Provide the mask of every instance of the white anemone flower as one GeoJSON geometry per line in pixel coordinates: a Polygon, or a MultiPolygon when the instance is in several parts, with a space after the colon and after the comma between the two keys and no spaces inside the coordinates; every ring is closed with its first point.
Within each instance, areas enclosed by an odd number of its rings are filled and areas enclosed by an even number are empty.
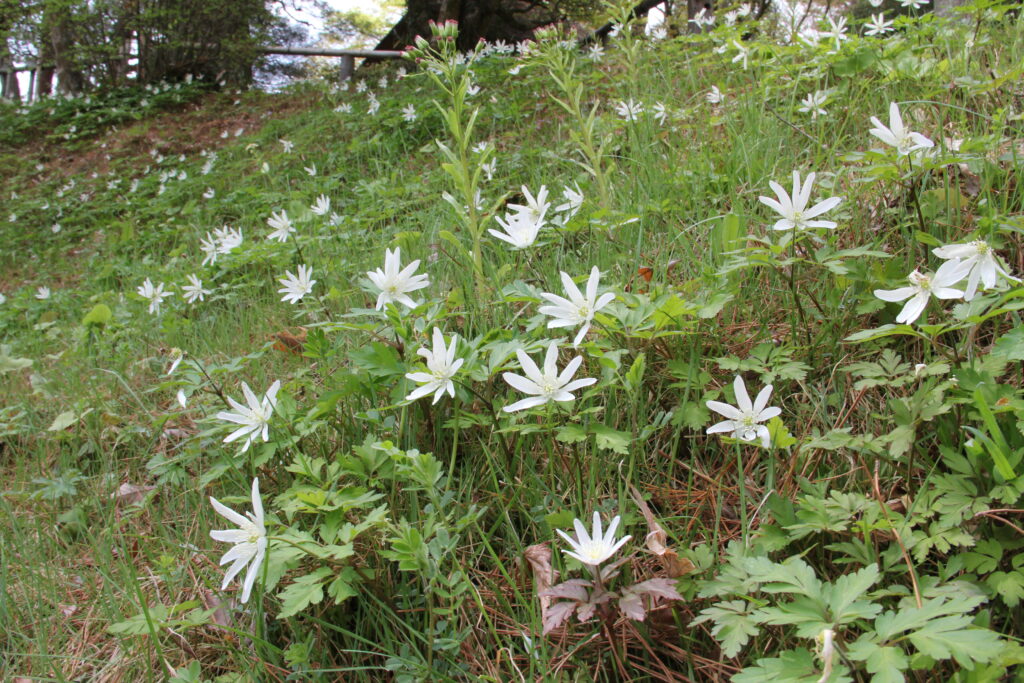
{"type": "Polygon", "coordinates": [[[565,186],[562,195],[565,201],[561,204],[555,207],[555,211],[568,213],[565,219],[573,218],[582,206],[584,200],[584,196],[577,183],[574,182],[573,187],[565,186]]]}
{"type": "Polygon", "coordinates": [[[733,58],[731,63],[741,62],[743,70],[747,70],[749,58],[752,49],[746,47],[736,40],[733,40],[732,43],[738,51],[738,54],[733,58]]]}
{"type": "Polygon", "coordinates": [[[201,265],[214,264],[219,253],[219,241],[208,232],[205,238],[200,240],[200,249],[205,255],[201,265]]]}
{"type": "Polygon", "coordinates": [[[719,104],[724,101],[724,96],[717,85],[713,85],[709,91],[705,95],[705,100],[710,104],[719,104]]]}
{"type": "Polygon", "coordinates": [[[289,238],[290,234],[296,232],[296,230],[284,209],[278,213],[273,211],[271,217],[267,220],[268,225],[274,229],[268,236],[268,238],[283,243],[289,238]]]}
{"type": "Polygon", "coordinates": [[[495,219],[504,230],[500,231],[491,228],[487,230],[491,235],[509,244],[515,249],[524,249],[533,245],[536,240],[543,225],[543,220],[535,220],[529,213],[518,213],[506,214],[504,218],[496,215],[495,219]]]}
{"type": "Polygon", "coordinates": [[[786,193],[785,189],[773,180],[768,183],[777,196],[778,200],[763,196],[759,197],[760,201],[774,210],[783,217],[772,226],[776,230],[784,230],[816,228],[834,229],[837,225],[834,221],[810,220],[832,209],[843,200],[838,197],[833,197],[820,202],[808,210],[807,206],[816,173],[809,173],[802,185],[799,172],[794,171],[792,196],[786,193]]]}
{"type": "Polygon", "coordinates": [[[138,294],[149,301],[149,313],[159,315],[162,300],[172,295],[172,292],[164,291],[164,283],[160,283],[155,286],[149,277],[137,289],[138,294]]]}
{"type": "Polygon", "coordinates": [[[542,293],[541,297],[552,304],[539,307],[539,313],[553,317],[548,323],[547,328],[580,327],[573,342],[573,348],[577,347],[588,331],[595,314],[615,299],[615,293],[608,292],[598,297],[597,293],[600,277],[598,266],[594,266],[587,281],[585,297],[581,292],[571,277],[563,271],[560,275],[568,299],[549,293],[542,293]]]}
{"type": "Polygon", "coordinates": [[[971,301],[977,293],[979,282],[983,285],[983,289],[991,289],[995,287],[999,276],[1013,282],[1020,282],[1020,279],[1014,277],[1001,267],[991,246],[983,240],[976,240],[965,244],[947,245],[933,249],[933,254],[942,259],[962,259],[963,266],[971,268],[967,275],[967,287],[964,293],[965,301],[971,301]]]}
{"type": "Polygon", "coordinates": [[[407,122],[415,122],[417,119],[417,113],[414,104],[410,104],[402,109],[402,113],[403,119],[407,122]]]}
{"type": "Polygon", "coordinates": [[[465,359],[455,359],[458,335],[452,337],[450,344],[446,346],[442,332],[439,328],[434,327],[432,338],[433,350],[422,347],[416,352],[425,359],[428,372],[417,372],[407,373],[405,377],[421,385],[406,396],[406,400],[411,401],[417,400],[433,392],[434,396],[432,404],[436,404],[446,392],[454,399],[455,395],[454,383],[452,379],[463,364],[465,359]]]}
{"type": "Polygon", "coordinates": [[[935,145],[931,140],[919,133],[910,131],[905,128],[897,102],[890,102],[889,127],[884,126],[876,117],[871,117],[871,123],[875,125],[869,132],[886,144],[896,148],[899,155],[908,155],[917,150],[925,148],[930,148],[935,145]]]}
{"type": "Polygon", "coordinates": [[[224,443],[230,443],[243,437],[247,437],[241,452],[245,453],[259,434],[264,442],[269,441],[269,421],[276,406],[276,395],[282,383],[277,379],[269,388],[261,402],[255,395],[246,383],[242,383],[243,394],[248,405],[243,405],[228,396],[227,401],[236,412],[232,413],[224,411],[219,412],[216,417],[241,426],[224,439],[224,443]]]}
{"type": "Polygon", "coordinates": [[[562,550],[565,554],[594,569],[612,557],[623,545],[631,539],[631,535],[627,535],[616,541],[615,534],[621,519],[618,515],[614,517],[608,527],[607,531],[603,532],[600,515],[596,510],[593,515],[593,531],[589,535],[581,519],[575,519],[573,524],[576,534],[576,539],[571,537],[560,529],[555,531],[570,545],[571,550],[562,550]]]}
{"type": "Polygon", "coordinates": [[[737,374],[733,386],[738,407],[716,401],[706,401],[707,407],[728,419],[706,429],[706,434],[732,432],[731,437],[745,441],[752,441],[759,438],[763,447],[770,446],[770,433],[765,425],[759,424],[781,414],[781,407],[766,407],[772,391],[772,385],[768,385],[763,388],[752,403],[747,392],[743,378],[737,374]]]}
{"type": "Polygon", "coordinates": [[[865,24],[865,35],[870,36],[883,35],[894,30],[892,21],[886,20],[884,13],[880,13],[871,16],[871,21],[865,24]]]}
{"type": "Polygon", "coordinates": [[[514,412],[546,404],[553,401],[562,402],[574,400],[575,396],[571,391],[593,385],[598,381],[594,378],[571,380],[582,363],[582,357],[578,356],[572,359],[560,374],[557,369],[558,349],[557,343],[553,341],[548,346],[542,371],[522,349],[515,352],[526,377],[509,372],[502,373],[503,379],[514,388],[530,396],[503,408],[504,412],[514,412]]]}
{"type": "Polygon", "coordinates": [[[319,216],[324,216],[331,212],[331,199],[324,194],[320,194],[313,205],[311,205],[310,209],[313,214],[319,216]]]}
{"type": "Polygon", "coordinates": [[[917,320],[923,312],[932,296],[941,300],[959,299],[964,297],[964,292],[952,287],[967,275],[973,264],[961,262],[957,257],[947,261],[932,275],[923,274],[915,270],[907,276],[911,285],[893,290],[874,290],[874,295],[885,302],[899,302],[909,299],[897,317],[895,322],[910,324],[917,320]]]}
{"type": "Polygon", "coordinates": [[[241,228],[233,229],[227,226],[222,229],[214,231],[218,241],[218,245],[217,250],[219,254],[227,254],[243,243],[243,236],[241,228]]]}
{"type": "Polygon", "coordinates": [[[36,291],[35,298],[41,300],[48,300],[51,296],[51,289],[46,286],[39,286],[36,291]]]}
{"type": "Polygon", "coordinates": [[[205,295],[212,294],[211,290],[205,289],[201,280],[194,273],[187,276],[189,284],[182,286],[182,297],[190,304],[196,301],[204,301],[205,295]]]}
{"type": "Polygon", "coordinates": [[[396,247],[394,251],[386,249],[384,267],[367,273],[368,279],[380,290],[376,305],[376,310],[382,310],[387,303],[394,302],[400,303],[411,309],[419,305],[408,294],[430,285],[428,274],[415,274],[421,261],[416,259],[402,270],[400,260],[400,248],[396,247]]]}
{"type": "Polygon", "coordinates": [[[813,121],[819,116],[825,116],[828,112],[824,109],[824,105],[827,101],[829,95],[824,91],[817,91],[807,95],[801,102],[801,106],[798,110],[804,113],[810,113],[813,121]]]}
{"type": "Polygon", "coordinates": [[[254,477],[251,494],[253,511],[244,516],[230,509],[211,496],[210,501],[215,510],[222,516],[239,527],[238,529],[220,530],[211,530],[210,535],[214,540],[234,544],[221,558],[219,564],[232,563],[225,574],[221,588],[223,591],[235,576],[248,564],[248,568],[243,584],[241,602],[246,603],[264,560],[268,544],[264,520],[264,512],[258,486],[258,479],[254,477]]]}
{"type": "Polygon", "coordinates": [[[311,292],[316,281],[311,279],[313,269],[305,265],[298,265],[296,275],[286,269],[285,277],[278,279],[278,282],[284,286],[277,292],[285,295],[280,300],[295,304],[299,302],[303,297],[311,292]]]}
{"type": "Polygon", "coordinates": [[[636,122],[643,113],[644,109],[643,105],[634,101],[632,98],[627,101],[620,101],[615,107],[616,112],[620,118],[627,122],[636,122]]]}
{"type": "Polygon", "coordinates": [[[543,226],[544,220],[547,212],[550,207],[550,202],[547,201],[548,193],[548,189],[542,185],[535,197],[525,185],[520,188],[526,200],[526,205],[513,204],[509,204],[508,208],[518,214],[526,215],[540,226],[543,226]]]}

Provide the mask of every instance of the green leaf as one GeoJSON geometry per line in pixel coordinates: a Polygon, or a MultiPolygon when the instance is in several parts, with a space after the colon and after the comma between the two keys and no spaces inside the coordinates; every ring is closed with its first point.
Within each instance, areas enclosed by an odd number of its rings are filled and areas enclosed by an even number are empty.
{"type": "Polygon", "coordinates": [[[327,588],[328,595],[338,604],[350,597],[358,596],[358,592],[352,584],[358,583],[359,577],[355,569],[346,566],[330,583],[327,588]]]}
{"type": "Polygon", "coordinates": [[[603,424],[598,423],[591,427],[591,431],[595,434],[596,440],[596,444],[599,449],[610,450],[616,453],[623,454],[627,454],[629,445],[632,439],[631,433],[616,430],[603,424]]]}
{"type": "Polygon", "coordinates": [[[1004,359],[1008,361],[1015,361],[1024,360],[1024,327],[1018,327],[997,339],[991,350],[990,355],[1004,359]]]}
{"type": "Polygon", "coordinates": [[[573,423],[569,423],[559,428],[556,435],[556,440],[565,443],[577,443],[585,441],[588,435],[587,430],[581,425],[573,423]]]}
{"type": "Polygon", "coordinates": [[[139,613],[126,620],[108,626],[107,631],[114,634],[131,635],[146,635],[150,633],[149,624],[152,620],[154,628],[159,629],[162,622],[167,620],[169,616],[169,609],[161,603],[148,609],[148,620],[146,612],[139,613]]]}
{"type": "Polygon", "coordinates": [[[106,305],[101,303],[94,306],[90,312],[85,315],[82,321],[82,325],[87,326],[93,325],[98,326],[103,326],[110,322],[112,315],[111,309],[106,305]]]}
{"type": "Polygon", "coordinates": [[[1007,606],[1014,608],[1019,604],[1024,595],[1024,575],[1020,571],[1004,572],[1000,571],[994,573],[986,579],[986,583],[993,588],[1007,606]]]}
{"type": "Polygon", "coordinates": [[[903,650],[893,646],[880,646],[876,643],[869,640],[867,636],[863,636],[847,648],[847,656],[854,661],[864,661],[868,672],[873,674],[872,683],[902,683],[905,679],[902,672],[909,667],[909,662],[903,650]]]}
{"type": "Polygon", "coordinates": [[[0,346],[0,375],[15,371],[29,367],[33,364],[33,360],[28,358],[15,358],[10,355],[11,348],[7,343],[0,346]]]}
{"type": "Polygon", "coordinates": [[[699,615],[690,625],[695,625],[710,620],[714,621],[714,625],[711,630],[712,635],[720,642],[723,654],[727,657],[734,657],[748,641],[750,637],[758,634],[760,630],[748,611],[748,604],[740,600],[733,600],[720,602],[711,607],[702,610],[699,615]]]}
{"type": "Polygon", "coordinates": [[[62,431],[76,423],[79,418],[74,411],[65,411],[56,416],[56,417],[46,431],[57,432],[62,431]]]}
{"type": "Polygon", "coordinates": [[[282,602],[282,609],[276,618],[283,619],[294,615],[311,605],[319,604],[324,598],[323,584],[332,573],[329,568],[323,567],[316,571],[298,578],[278,594],[282,602]]]}

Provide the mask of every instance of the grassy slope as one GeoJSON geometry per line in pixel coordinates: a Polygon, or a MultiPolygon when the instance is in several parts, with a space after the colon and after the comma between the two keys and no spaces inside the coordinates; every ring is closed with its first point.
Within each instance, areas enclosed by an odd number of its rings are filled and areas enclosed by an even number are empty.
{"type": "MultiPolygon", "coordinates": [[[[899,100],[909,125],[935,139],[966,138],[979,158],[965,174],[950,166],[929,176],[922,204],[927,231],[944,244],[994,222],[1019,226],[1002,237],[1010,268],[1020,274],[1019,122],[998,127],[1006,107],[1020,107],[1020,25],[986,27],[970,52],[953,35],[922,28],[903,50],[860,41],[838,56],[762,43],[749,71],[739,69],[702,39],[665,43],[643,53],[632,74],[614,50],[596,67],[585,67],[588,98],[605,102],[601,123],[614,163],[611,212],[597,210],[594,184],[576,163],[566,117],[551,101],[552,82],[538,66],[511,77],[506,60],[490,60],[477,68],[482,113],[476,135],[497,147],[498,171],[484,192],[491,203],[521,187],[579,185],[589,198],[573,228],[523,256],[486,241],[489,290],[485,301],[474,300],[467,269],[440,233],[456,224],[440,193],[451,189],[432,140],[446,137],[428,80],[410,77],[381,91],[381,113],[367,117],[364,96],[303,86],[286,95],[208,95],[200,111],[165,114],[79,143],[69,151],[51,142],[5,150],[4,186],[17,193],[1,221],[0,330],[12,356],[33,359],[32,368],[3,374],[1,623],[4,676],[136,680],[198,659],[206,677],[252,669],[254,655],[265,662],[264,677],[284,677],[290,665],[378,679],[383,662],[422,661],[433,618],[405,594],[410,575],[383,567],[362,598],[277,621],[271,596],[265,621],[234,611],[218,616],[239,633],[204,626],[151,636],[114,637],[104,629],[139,612],[139,603],[217,606],[220,551],[207,532],[222,525],[205,500],[210,492],[241,507],[250,475],[259,474],[268,499],[288,487],[286,448],[254,461],[234,460],[212,415],[222,407],[213,392],[195,392],[185,412],[174,404],[176,385],[164,376],[172,346],[213,367],[214,381],[238,398],[243,379],[259,392],[279,377],[302,413],[332,389],[346,392],[330,427],[303,435],[294,450],[331,459],[372,436],[453,459],[453,509],[486,506],[486,513],[464,531],[456,554],[478,591],[452,620],[451,633],[475,624],[479,632],[450,657],[477,675],[537,677],[559,665],[567,676],[621,678],[607,652],[539,638],[539,611],[521,553],[575,516],[621,513],[636,541],[645,533],[627,487],[645,491],[677,548],[717,547],[746,533],[742,527],[771,486],[793,498],[800,478],[870,495],[876,470],[886,499],[912,494],[937,463],[936,446],[959,440],[953,420],[920,430],[912,459],[879,460],[878,471],[854,450],[743,451],[748,509],[740,512],[735,470],[740,451],[702,433],[712,419],[702,404],[731,382],[728,358],[745,359],[758,344],[778,374],[772,403],[783,407],[782,421],[799,441],[841,426],[869,436],[891,430],[885,401],[908,394],[906,387],[858,391],[842,367],[878,355],[877,347],[842,344],[845,336],[892,320],[893,310],[857,309],[875,286],[891,286],[921,259],[916,208],[898,182],[868,178],[867,163],[846,156],[873,146],[868,120],[899,100]],[[543,340],[550,337],[525,294],[558,290],[557,270],[579,276],[598,264],[604,286],[657,298],[672,335],[598,334],[580,376],[603,377],[569,421],[605,425],[633,440],[624,449],[572,438],[529,417],[513,432],[492,431],[485,400],[500,408],[512,394],[496,375],[462,403],[463,420],[452,430],[452,404],[399,406],[407,390],[390,369],[388,321],[349,313],[374,303],[359,281],[395,245],[430,272],[434,319],[450,334],[543,340]],[[843,195],[833,247],[887,249],[893,259],[857,258],[843,278],[807,268],[800,272],[811,342],[793,305],[788,269],[752,268],[720,276],[722,216],[736,216],[738,233],[763,236],[774,219],[757,200],[773,178],[788,187],[792,169],[820,172],[814,197],[843,195]],[[133,293],[143,279],[181,284],[194,271],[218,287],[201,306],[170,299],[156,318],[133,293]],[[295,218],[322,192],[331,198],[339,225],[309,216],[299,222],[299,249],[265,241],[267,217],[283,207],[295,218]],[[272,347],[278,333],[327,321],[352,323],[328,335],[333,357],[311,360],[272,347]],[[278,301],[276,278],[300,262],[314,265],[317,297],[296,308],[278,301]],[[223,223],[243,228],[247,248],[202,269],[199,239],[223,223]],[[616,119],[609,104],[627,98],[663,103],[680,115],[663,126],[646,117],[633,126],[616,119]],[[813,121],[798,110],[800,97],[824,88],[831,91],[828,115],[813,121]],[[123,483],[155,486],[140,507],[114,494],[123,483]],[[102,330],[81,325],[82,317],[101,302],[114,314],[102,330]],[[628,387],[623,377],[641,353],[647,364],[641,387],[628,387]],[[715,83],[727,96],[722,106],[708,106],[703,95],[715,83]],[[197,151],[216,149],[219,156],[207,176],[197,151]],[[161,170],[187,171],[158,194],[161,170]],[[284,656],[280,649],[309,642],[313,654],[284,656]],[[535,635],[538,659],[523,650],[522,632],[535,635]],[[237,636],[255,631],[269,642],[252,647],[237,636]],[[74,412],[66,429],[47,430],[66,410],[74,412]],[[420,120],[406,124],[400,109],[416,104],[420,120]],[[43,284],[54,292],[46,302],[33,297],[43,284]],[[339,102],[354,103],[353,115],[333,111],[339,102]],[[296,146],[286,155],[280,137],[296,146]]],[[[779,645],[769,636],[737,660],[722,660],[706,629],[684,626],[705,605],[696,600],[650,628],[653,652],[629,635],[633,677],[668,665],[696,679],[733,671],[779,645]]],[[[387,481],[382,487],[394,517],[419,515],[415,495],[387,481]]],[[[815,544],[807,551],[820,572],[841,575],[836,555],[815,544]]],[[[935,351],[912,341],[892,344],[911,363],[935,361],[935,351]]],[[[1016,321],[1010,315],[980,329],[981,350],[1016,321]]],[[[1019,613],[996,611],[1001,630],[1019,630],[1019,613]]],[[[658,567],[640,554],[633,570],[642,576],[658,567]]],[[[584,642],[591,631],[576,626],[567,643],[584,642]]],[[[939,552],[920,563],[925,573],[944,560],[939,552]]],[[[384,541],[374,538],[361,550],[373,555],[384,541]]]]}

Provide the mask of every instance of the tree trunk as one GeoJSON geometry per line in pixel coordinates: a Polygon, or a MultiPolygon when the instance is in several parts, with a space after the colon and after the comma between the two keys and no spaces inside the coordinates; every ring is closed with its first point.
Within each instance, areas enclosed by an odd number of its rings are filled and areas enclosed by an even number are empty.
{"type": "Polygon", "coordinates": [[[457,44],[460,50],[471,50],[482,38],[490,42],[499,40],[514,43],[531,38],[535,28],[558,20],[560,16],[544,2],[529,2],[525,0],[407,0],[407,12],[375,48],[379,50],[402,50],[411,45],[417,35],[428,37],[430,33],[429,21],[456,20],[460,26],[457,44]]]}
{"type": "Polygon", "coordinates": [[[53,2],[45,4],[42,26],[43,39],[49,41],[57,78],[58,90],[65,93],[78,94],[84,90],[85,80],[83,72],[79,69],[74,51],[75,41],[70,5],[53,2]]]}

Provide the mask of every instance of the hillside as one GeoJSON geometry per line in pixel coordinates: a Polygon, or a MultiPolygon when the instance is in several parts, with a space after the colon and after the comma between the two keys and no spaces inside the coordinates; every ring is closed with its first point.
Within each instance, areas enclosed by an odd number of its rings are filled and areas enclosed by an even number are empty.
{"type": "Polygon", "coordinates": [[[1017,6],[984,1],[947,20],[928,14],[831,28],[819,42],[782,40],[739,13],[703,34],[660,40],[622,29],[603,49],[578,51],[553,30],[520,52],[493,45],[470,56],[453,53],[450,25],[406,61],[361,69],[350,83],[299,82],[281,93],[228,92],[199,81],[42,102],[22,111],[0,106],[0,339],[0,671],[4,680],[353,681],[1011,681],[1024,657],[1024,516],[1024,188],[1024,26],[1017,6]]]}

